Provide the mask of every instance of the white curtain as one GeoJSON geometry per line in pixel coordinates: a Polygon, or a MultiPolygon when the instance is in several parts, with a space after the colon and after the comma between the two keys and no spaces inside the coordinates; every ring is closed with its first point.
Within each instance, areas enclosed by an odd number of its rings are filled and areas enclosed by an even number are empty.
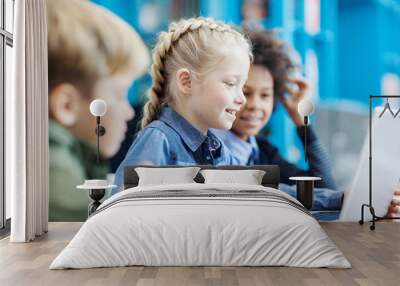
{"type": "Polygon", "coordinates": [[[11,189],[11,233],[10,242],[26,242],[30,241],[46,232],[48,228],[48,91],[47,68],[47,29],[46,6],[45,0],[20,0],[15,2],[14,43],[14,66],[11,98],[6,98],[6,187],[11,189]]]}

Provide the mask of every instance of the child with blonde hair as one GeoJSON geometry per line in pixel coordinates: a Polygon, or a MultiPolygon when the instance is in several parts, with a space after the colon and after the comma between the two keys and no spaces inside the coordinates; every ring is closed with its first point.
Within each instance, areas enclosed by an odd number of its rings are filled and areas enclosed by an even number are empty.
{"type": "Polygon", "coordinates": [[[90,102],[94,99],[103,99],[107,104],[107,113],[101,120],[107,131],[101,139],[100,152],[103,158],[111,157],[118,151],[125,134],[127,121],[133,117],[134,113],[127,99],[127,92],[133,80],[145,72],[150,62],[150,55],[144,43],[135,31],[126,23],[117,16],[97,5],[85,0],[47,0],[48,31],[49,126],[49,151],[50,155],[49,170],[50,179],[49,202],[49,220],[54,221],[84,221],[87,217],[87,211],[90,200],[86,192],[77,190],[76,186],[82,184],[85,179],[105,179],[108,172],[108,163],[104,160],[96,164],[96,148],[95,119],[89,112],[90,102]]]}
{"type": "Polygon", "coordinates": [[[231,129],[237,113],[245,102],[242,89],[246,81],[252,55],[250,45],[244,36],[239,32],[223,22],[201,17],[181,20],[171,24],[168,31],[161,33],[153,53],[153,61],[151,72],[153,80],[152,85],[148,92],[148,100],[144,107],[144,116],[141,124],[143,129],[131,146],[125,158],[116,172],[115,184],[121,187],[123,179],[123,167],[143,163],[158,165],[183,165],[204,164],[215,165],[236,163],[235,159],[215,135],[210,132],[208,128],[220,128],[231,129]]]}

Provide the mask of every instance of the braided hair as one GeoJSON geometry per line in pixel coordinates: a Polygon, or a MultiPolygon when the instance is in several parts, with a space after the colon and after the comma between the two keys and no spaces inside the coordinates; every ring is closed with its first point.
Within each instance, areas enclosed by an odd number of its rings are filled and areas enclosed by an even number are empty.
{"type": "Polygon", "coordinates": [[[147,101],[144,107],[143,116],[141,127],[143,128],[157,118],[162,106],[167,105],[173,98],[174,85],[172,80],[176,72],[180,68],[187,68],[192,72],[195,79],[199,79],[210,71],[215,63],[221,58],[221,45],[231,40],[235,41],[236,45],[243,45],[248,52],[251,59],[252,57],[249,41],[238,31],[223,22],[208,18],[199,17],[195,18],[185,19],[171,23],[167,32],[162,32],[153,51],[153,63],[151,67],[152,84],[147,93],[147,101]],[[221,43],[217,46],[216,42],[221,43]]]}

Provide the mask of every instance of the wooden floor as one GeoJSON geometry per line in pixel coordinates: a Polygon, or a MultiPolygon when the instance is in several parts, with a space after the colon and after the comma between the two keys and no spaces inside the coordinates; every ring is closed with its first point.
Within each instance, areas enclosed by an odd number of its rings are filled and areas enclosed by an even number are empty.
{"type": "Polygon", "coordinates": [[[348,270],[336,269],[314,269],[279,267],[132,267],[77,270],[48,270],[49,264],[78,230],[81,224],[77,223],[50,223],[49,233],[43,237],[29,244],[10,244],[8,237],[0,241],[0,285],[54,285],[58,286],[65,285],[71,286],[80,285],[165,285],[169,286],[188,285],[253,285],[257,286],[268,285],[378,285],[386,286],[400,285],[400,223],[380,222],[375,231],[370,231],[368,225],[361,226],[355,223],[322,223],[322,226],[352,264],[353,268],[348,270]]]}

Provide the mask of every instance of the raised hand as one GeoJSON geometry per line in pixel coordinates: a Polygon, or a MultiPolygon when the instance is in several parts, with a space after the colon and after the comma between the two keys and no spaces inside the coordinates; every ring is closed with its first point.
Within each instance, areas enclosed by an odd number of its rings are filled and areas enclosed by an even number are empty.
{"type": "MultiPolygon", "coordinates": [[[[387,214],[384,216],[387,218],[392,218],[400,215],[400,200],[396,199],[392,199],[390,204],[388,208],[387,214]]],[[[394,194],[396,196],[400,196],[400,191],[395,191],[394,194]]]]}
{"type": "Polygon", "coordinates": [[[303,119],[299,113],[298,112],[297,108],[299,103],[306,95],[308,91],[308,85],[306,81],[302,79],[296,78],[297,79],[292,79],[290,80],[291,86],[289,89],[289,94],[292,95],[281,99],[282,103],[296,126],[300,126],[304,124],[303,119]]]}

